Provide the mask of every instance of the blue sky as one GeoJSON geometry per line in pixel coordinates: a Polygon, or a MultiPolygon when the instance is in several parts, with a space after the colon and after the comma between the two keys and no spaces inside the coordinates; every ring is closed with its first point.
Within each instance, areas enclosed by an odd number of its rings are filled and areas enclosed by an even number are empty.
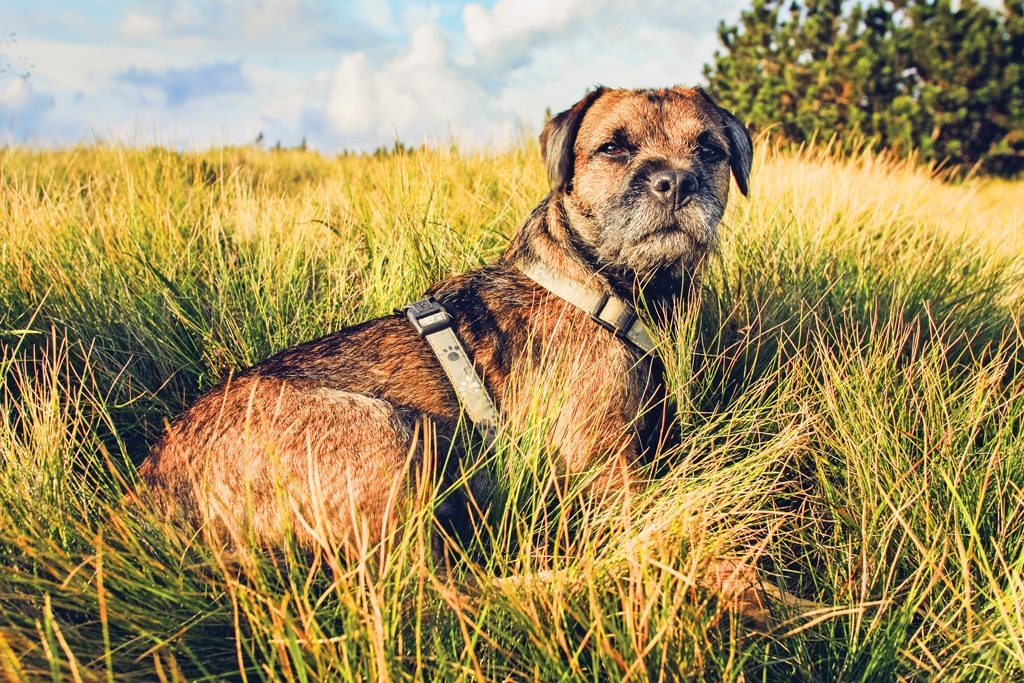
{"type": "Polygon", "coordinates": [[[4,0],[0,5],[0,141],[49,146],[101,140],[137,145],[165,144],[187,149],[252,142],[260,132],[268,143],[295,145],[303,138],[320,150],[368,149],[400,139],[407,143],[458,141],[472,146],[505,144],[524,131],[536,131],[546,107],[558,111],[570,105],[593,83],[628,87],[700,82],[702,66],[718,46],[715,28],[722,18],[734,23],[745,1],[702,3],[686,0],[503,0],[492,2],[388,2],[381,0],[215,0],[203,2],[73,2],[66,0],[4,0]]]}

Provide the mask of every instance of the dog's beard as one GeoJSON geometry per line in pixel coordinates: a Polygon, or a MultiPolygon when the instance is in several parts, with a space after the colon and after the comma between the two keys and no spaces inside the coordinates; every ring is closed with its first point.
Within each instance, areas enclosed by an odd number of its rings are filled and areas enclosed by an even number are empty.
{"type": "Polygon", "coordinates": [[[604,220],[600,221],[597,254],[602,261],[631,271],[641,276],[678,264],[687,269],[699,262],[717,243],[719,222],[724,212],[724,205],[713,197],[700,192],[685,206],[674,212],[646,195],[626,195],[614,206],[604,213],[604,220]]]}

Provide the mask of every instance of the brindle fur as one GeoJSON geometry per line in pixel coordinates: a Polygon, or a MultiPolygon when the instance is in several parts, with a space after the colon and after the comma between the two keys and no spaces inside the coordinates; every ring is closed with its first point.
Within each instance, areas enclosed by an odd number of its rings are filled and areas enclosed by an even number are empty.
{"type": "MultiPolygon", "coordinates": [[[[539,260],[565,276],[632,301],[642,300],[659,319],[669,320],[715,240],[729,190],[730,168],[744,194],[751,163],[751,139],[742,124],[698,89],[677,88],[656,90],[596,90],[546,125],[540,143],[553,188],[512,239],[504,255],[494,264],[438,283],[429,290],[455,317],[458,336],[474,359],[509,429],[514,431],[530,415],[534,389],[552,376],[544,358],[572,357],[559,379],[572,389],[558,405],[547,438],[571,474],[605,463],[629,465],[647,458],[663,438],[669,424],[663,366],[656,357],[644,357],[580,311],[529,280],[518,267],[539,260]],[[698,188],[689,202],[668,207],[648,190],[652,175],[664,169],[691,172],[698,188]],[[600,151],[610,141],[626,151],[623,157],[600,151]]],[[[247,533],[266,545],[280,542],[287,526],[308,543],[324,527],[333,539],[379,538],[411,495],[411,482],[423,456],[421,429],[427,419],[441,438],[452,438],[459,418],[459,403],[434,354],[400,314],[353,326],[276,354],[207,393],[171,425],[139,470],[160,505],[212,527],[247,533]]]]}

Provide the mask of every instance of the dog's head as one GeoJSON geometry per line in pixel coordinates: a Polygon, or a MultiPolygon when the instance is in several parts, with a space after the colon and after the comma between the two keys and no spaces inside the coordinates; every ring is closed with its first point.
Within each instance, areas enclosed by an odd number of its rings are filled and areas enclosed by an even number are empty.
{"type": "Polygon", "coordinates": [[[730,169],[741,192],[746,195],[752,160],[752,141],[746,128],[735,116],[718,106],[701,89],[680,87],[657,90],[612,90],[599,88],[548,122],[539,141],[554,192],[559,193],[574,230],[603,265],[643,277],[666,267],[693,267],[716,242],[718,225],[727,203],[730,169]]]}

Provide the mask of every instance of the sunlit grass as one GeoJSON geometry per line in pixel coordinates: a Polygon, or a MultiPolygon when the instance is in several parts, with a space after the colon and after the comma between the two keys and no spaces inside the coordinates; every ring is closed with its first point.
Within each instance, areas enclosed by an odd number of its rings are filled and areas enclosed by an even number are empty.
{"type": "MultiPolygon", "coordinates": [[[[1002,681],[1024,676],[1024,281],[1024,183],[976,180],[951,185],[910,164],[872,156],[840,159],[820,150],[788,155],[760,145],[749,199],[733,196],[720,253],[709,263],[701,309],[688,314],[677,342],[664,350],[683,428],[682,444],[641,474],[649,483],[604,504],[558,475],[545,444],[544,409],[522,433],[502,433],[496,455],[479,465],[498,485],[474,537],[455,539],[434,528],[432,510],[447,492],[426,481],[406,526],[381,547],[339,549],[215,552],[186,530],[153,518],[133,495],[135,469],[165,421],[228,373],[289,345],[386,312],[418,298],[431,282],[493,260],[548,187],[534,147],[488,156],[436,150],[369,158],[233,149],[194,155],[97,147],[57,152],[0,150],[0,591],[0,666],[11,680],[233,679],[246,680],[889,680],[901,678],[1002,681]],[[701,582],[709,567],[722,557],[743,559],[818,609],[779,612],[768,632],[750,628],[701,582]],[[445,542],[447,567],[437,565],[431,547],[445,542]]],[[[557,402],[558,386],[550,386],[540,406],[557,402]]]]}

